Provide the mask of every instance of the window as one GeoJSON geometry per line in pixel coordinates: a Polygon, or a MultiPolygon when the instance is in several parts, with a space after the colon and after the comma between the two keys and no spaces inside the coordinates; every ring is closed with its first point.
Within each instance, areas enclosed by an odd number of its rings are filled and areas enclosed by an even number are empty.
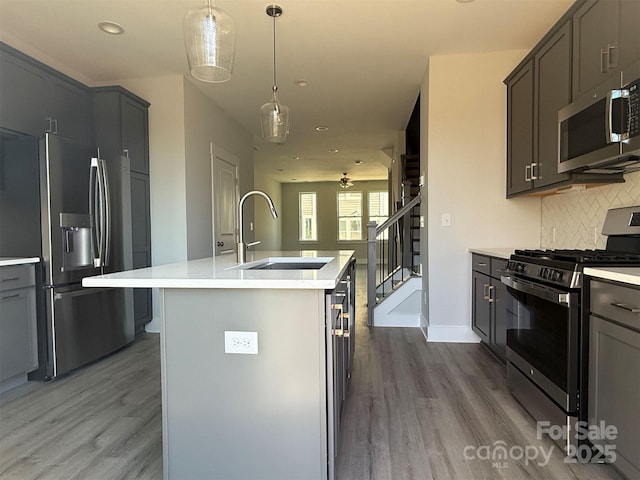
{"type": "Polygon", "coordinates": [[[316,198],[317,196],[315,192],[306,192],[302,193],[299,193],[299,241],[317,241],[317,217],[316,198]]]}
{"type": "Polygon", "coordinates": [[[389,212],[388,191],[374,191],[368,193],[368,221],[370,222],[375,221],[379,225],[383,223],[388,218],[389,212]]]}
{"type": "Polygon", "coordinates": [[[338,224],[338,240],[362,240],[362,192],[345,192],[343,193],[338,193],[337,202],[338,224]]]}

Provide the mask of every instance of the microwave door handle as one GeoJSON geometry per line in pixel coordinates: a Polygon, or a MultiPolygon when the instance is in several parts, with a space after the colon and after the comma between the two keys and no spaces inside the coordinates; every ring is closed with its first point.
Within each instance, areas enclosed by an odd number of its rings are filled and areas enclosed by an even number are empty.
{"type": "MultiPolygon", "coordinates": [[[[613,132],[613,112],[614,114],[613,104],[614,100],[619,99],[629,98],[629,90],[623,89],[615,89],[617,90],[612,90],[607,93],[606,104],[606,111],[605,113],[607,121],[605,124],[605,135],[608,144],[617,142],[621,142],[629,138],[629,127],[627,124],[625,132],[613,132]]],[[[630,102],[627,101],[628,107],[630,109],[630,102]]]]}

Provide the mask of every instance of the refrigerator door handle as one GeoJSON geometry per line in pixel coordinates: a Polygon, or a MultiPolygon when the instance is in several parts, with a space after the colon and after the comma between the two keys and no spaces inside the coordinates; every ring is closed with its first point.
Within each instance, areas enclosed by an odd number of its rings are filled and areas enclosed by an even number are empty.
{"type": "Polygon", "coordinates": [[[103,247],[104,249],[103,266],[107,266],[110,264],[111,250],[111,224],[112,220],[111,215],[111,195],[109,185],[108,171],[104,160],[100,158],[100,164],[102,172],[103,186],[104,215],[102,219],[102,229],[104,232],[104,240],[103,247]]]}
{"type": "Polygon", "coordinates": [[[90,168],[89,189],[89,209],[92,243],[92,252],[94,259],[94,267],[101,267],[101,254],[99,220],[99,211],[98,211],[100,202],[99,193],[99,163],[98,158],[91,158],[90,168]]]}

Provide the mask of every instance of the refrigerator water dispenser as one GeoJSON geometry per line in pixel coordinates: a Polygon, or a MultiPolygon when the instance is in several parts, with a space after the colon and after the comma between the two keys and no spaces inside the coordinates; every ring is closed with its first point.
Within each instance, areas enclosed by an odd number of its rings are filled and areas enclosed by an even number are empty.
{"type": "Polygon", "coordinates": [[[62,236],[62,264],[61,271],[68,271],[94,267],[92,247],[92,238],[91,219],[90,215],[84,214],[78,214],[60,213],[60,225],[62,236]]]}

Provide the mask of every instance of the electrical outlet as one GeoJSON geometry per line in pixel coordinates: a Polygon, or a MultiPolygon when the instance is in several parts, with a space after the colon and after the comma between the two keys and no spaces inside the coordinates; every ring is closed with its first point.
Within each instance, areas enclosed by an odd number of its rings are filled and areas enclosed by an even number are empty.
{"type": "Polygon", "coordinates": [[[424,228],[425,226],[425,221],[424,215],[420,215],[419,220],[419,224],[420,228],[424,228]]]}
{"type": "Polygon", "coordinates": [[[225,353],[236,354],[258,354],[258,339],[257,332],[235,331],[224,331],[225,349],[225,353]]]}
{"type": "Polygon", "coordinates": [[[443,227],[450,227],[451,225],[451,217],[450,213],[444,213],[442,214],[441,223],[443,227]]]}

